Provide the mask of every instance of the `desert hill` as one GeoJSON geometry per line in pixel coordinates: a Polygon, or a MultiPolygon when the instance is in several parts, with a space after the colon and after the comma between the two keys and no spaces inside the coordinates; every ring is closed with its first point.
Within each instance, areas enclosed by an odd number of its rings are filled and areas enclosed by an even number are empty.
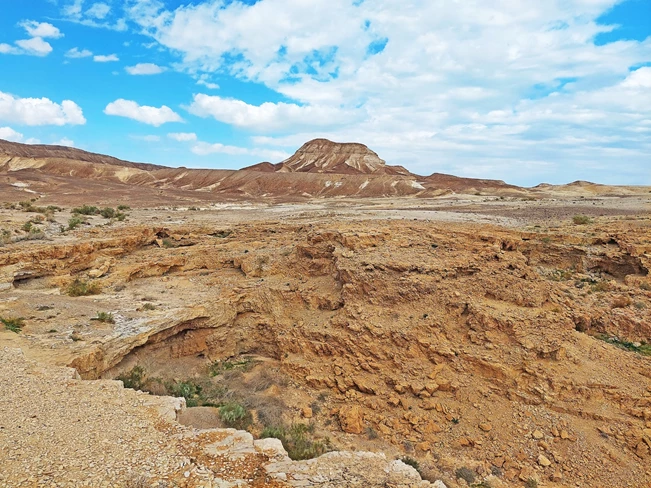
{"type": "Polygon", "coordinates": [[[413,196],[418,197],[432,197],[454,192],[473,194],[484,191],[520,194],[523,190],[500,181],[471,179],[437,174],[427,177],[415,175],[403,167],[387,165],[377,154],[362,144],[352,143],[337,143],[323,139],[317,139],[304,144],[291,158],[276,164],[264,162],[239,170],[221,170],[172,168],[150,164],[134,163],[75,149],[56,146],[32,145],[0,141],[0,186],[8,195],[24,192],[25,187],[40,194],[61,193],[92,193],[101,189],[100,193],[122,195],[135,186],[139,188],[139,195],[149,202],[163,191],[172,198],[205,200],[262,199],[304,200],[309,198],[346,197],[360,198],[413,196]]]}

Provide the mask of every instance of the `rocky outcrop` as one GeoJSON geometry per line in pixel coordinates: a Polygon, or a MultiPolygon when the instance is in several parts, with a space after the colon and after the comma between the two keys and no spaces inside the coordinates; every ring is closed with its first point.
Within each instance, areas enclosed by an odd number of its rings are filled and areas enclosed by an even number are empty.
{"type": "Polygon", "coordinates": [[[361,487],[426,488],[433,485],[422,479],[416,470],[400,461],[388,460],[385,455],[365,452],[332,452],[310,461],[292,462],[278,439],[255,440],[248,432],[225,429],[193,430],[175,423],[175,415],[186,407],[183,399],[156,397],[123,388],[119,381],[81,381],[72,368],[45,368],[26,360],[20,350],[3,347],[0,351],[0,386],[4,413],[1,420],[0,486],[104,486],[108,483],[114,486],[174,486],[187,488],[238,487],[297,487],[346,488],[361,487]]]}
{"type": "Polygon", "coordinates": [[[285,172],[324,173],[345,174],[386,174],[386,164],[377,154],[364,145],[355,143],[337,143],[324,139],[316,139],[306,143],[291,157],[280,163],[280,168],[276,171],[285,172]]]}

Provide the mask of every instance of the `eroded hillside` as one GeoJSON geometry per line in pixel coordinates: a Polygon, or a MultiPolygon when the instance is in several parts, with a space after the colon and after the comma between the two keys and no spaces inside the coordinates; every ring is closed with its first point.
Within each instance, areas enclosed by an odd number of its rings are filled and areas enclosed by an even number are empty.
{"type": "MultiPolygon", "coordinates": [[[[133,210],[126,221],[110,224],[95,216],[80,230],[46,233],[46,240],[15,242],[0,249],[0,316],[24,317],[22,332],[0,331],[0,341],[43,363],[73,366],[84,379],[124,377],[155,393],[167,393],[180,385],[196,386],[185,398],[203,407],[184,421],[191,425],[220,424],[210,404],[235,401],[252,411],[248,428],[256,435],[275,425],[306,424],[317,444],[325,449],[374,449],[394,458],[413,457],[426,479],[442,480],[450,487],[482,482],[498,486],[641,486],[651,481],[651,359],[646,355],[651,337],[651,221],[642,209],[637,217],[599,217],[584,224],[558,220],[506,227],[468,222],[436,221],[415,212],[416,220],[389,220],[372,212],[337,214],[336,208],[285,215],[271,210],[254,218],[236,219],[221,211],[159,211],[157,223],[146,210],[133,210]],[[93,296],[69,296],[73,280],[98,288],[93,296]]],[[[6,221],[17,222],[21,214],[5,210],[6,221]]]]}

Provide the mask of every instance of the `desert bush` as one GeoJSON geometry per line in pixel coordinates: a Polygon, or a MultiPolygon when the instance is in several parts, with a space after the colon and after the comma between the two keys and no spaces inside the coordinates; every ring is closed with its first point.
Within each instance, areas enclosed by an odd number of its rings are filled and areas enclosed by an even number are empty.
{"type": "Polygon", "coordinates": [[[66,290],[67,294],[72,297],[88,296],[93,295],[99,294],[101,290],[100,286],[95,282],[90,282],[86,281],[76,278],[73,282],[69,284],[66,290]]]}
{"type": "Polygon", "coordinates": [[[584,225],[592,223],[592,218],[591,220],[588,216],[582,215],[575,215],[572,219],[574,224],[579,225],[584,225]]]}
{"type": "Polygon", "coordinates": [[[115,321],[114,317],[111,313],[103,312],[98,312],[97,316],[90,319],[92,320],[101,322],[104,323],[111,323],[111,324],[115,323],[115,321]]]}
{"type": "Polygon", "coordinates": [[[68,226],[67,230],[73,230],[77,228],[79,226],[86,223],[85,220],[77,216],[74,216],[70,218],[68,222],[68,226]]]}
{"type": "Polygon", "coordinates": [[[172,396],[185,398],[187,407],[195,407],[203,404],[202,393],[202,387],[194,382],[189,380],[185,381],[181,381],[165,384],[167,390],[172,396]]]}
{"type": "Polygon", "coordinates": [[[73,214],[88,215],[96,215],[100,213],[100,211],[97,207],[93,206],[84,205],[81,207],[73,208],[72,211],[73,214]]]}
{"type": "Polygon", "coordinates": [[[420,465],[418,461],[408,456],[404,456],[406,457],[401,458],[401,461],[406,464],[412,467],[418,471],[420,472],[420,465]]]}
{"type": "Polygon", "coordinates": [[[220,407],[219,412],[220,418],[226,427],[241,430],[247,429],[252,424],[252,415],[241,403],[228,403],[220,407]]]}
{"type": "Polygon", "coordinates": [[[128,372],[120,375],[116,377],[116,379],[122,381],[125,388],[129,388],[137,390],[142,390],[144,382],[146,376],[143,368],[139,366],[136,366],[128,372]]]}
{"type": "Polygon", "coordinates": [[[240,371],[247,371],[253,366],[253,362],[251,358],[246,357],[239,360],[232,359],[228,359],[223,361],[216,361],[211,364],[209,370],[210,375],[214,377],[222,374],[226,372],[235,370],[240,371]]]}
{"type": "Polygon", "coordinates": [[[116,210],[113,208],[109,207],[105,207],[99,212],[101,216],[105,218],[110,219],[114,218],[116,214],[116,210]]]}
{"type": "Polygon", "coordinates": [[[0,322],[2,322],[6,330],[16,333],[20,333],[24,325],[24,318],[10,317],[6,318],[4,317],[0,317],[0,322]]]}
{"type": "Polygon", "coordinates": [[[469,468],[465,467],[461,467],[455,471],[455,476],[464,480],[469,484],[471,484],[475,482],[476,476],[475,472],[469,468]]]}
{"type": "Polygon", "coordinates": [[[122,211],[130,210],[131,209],[128,205],[120,204],[122,205],[118,205],[117,210],[122,211]]]}
{"type": "Polygon", "coordinates": [[[538,483],[535,479],[531,478],[530,478],[526,481],[525,486],[527,488],[538,488],[538,483]]]}
{"type": "Polygon", "coordinates": [[[261,438],[278,438],[282,443],[289,456],[293,460],[302,460],[315,458],[327,452],[329,448],[329,443],[327,439],[323,441],[313,439],[314,429],[314,425],[299,424],[295,424],[288,428],[284,426],[276,427],[266,427],[261,434],[261,438]]]}
{"type": "Polygon", "coordinates": [[[145,303],[142,307],[142,309],[147,311],[151,311],[156,309],[156,307],[154,304],[150,303],[145,303]]]}
{"type": "Polygon", "coordinates": [[[638,353],[639,354],[647,356],[651,356],[651,345],[644,342],[632,342],[625,340],[619,338],[615,336],[610,336],[605,334],[597,335],[597,338],[615,346],[622,349],[638,353]]]}
{"type": "Polygon", "coordinates": [[[26,232],[30,232],[32,228],[33,225],[31,221],[26,221],[21,227],[22,230],[26,232]]]}
{"type": "Polygon", "coordinates": [[[115,214],[115,220],[119,221],[121,222],[125,220],[127,216],[125,213],[119,212],[115,214]]]}

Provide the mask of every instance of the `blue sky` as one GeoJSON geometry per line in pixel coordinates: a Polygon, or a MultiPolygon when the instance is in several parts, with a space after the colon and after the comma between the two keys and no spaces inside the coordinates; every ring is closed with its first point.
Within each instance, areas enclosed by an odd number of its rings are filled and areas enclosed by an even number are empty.
{"type": "Polygon", "coordinates": [[[265,160],[279,162],[309,139],[320,137],[365,143],[391,164],[400,164],[421,175],[443,172],[464,176],[502,179],[514,184],[563,183],[579,179],[615,184],[651,184],[651,0],[550,0],[534,3],[522,0],[466,0],[462,3],[439,0],[257,0],[240,1],[80,0],[0,0],[0,138],[30,143],[59,143],[130,160],[186,167],[238,168],[265,160]]]}

